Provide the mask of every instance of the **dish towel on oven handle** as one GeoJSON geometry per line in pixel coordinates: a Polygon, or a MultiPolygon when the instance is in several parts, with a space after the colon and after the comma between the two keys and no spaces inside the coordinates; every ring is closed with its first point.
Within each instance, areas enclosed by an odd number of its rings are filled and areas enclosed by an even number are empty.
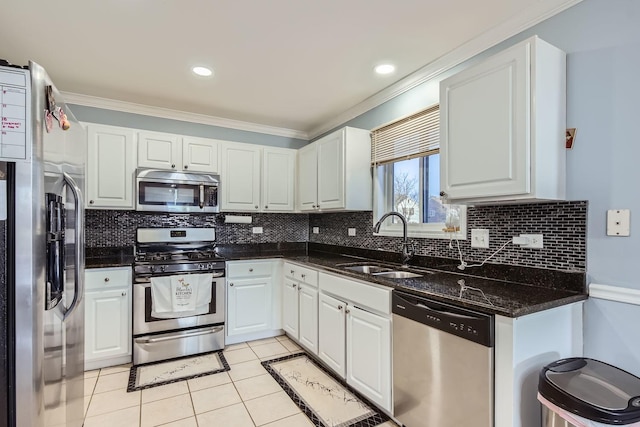
{"type": "Polygon", "coordinates": [[[151,278],[152,309],[151,316],[157,318],[169,319],[204,314],[208,312],[210,303],[212,298],[211,290],[212,286],[212,274],[189,274],[187,275],[176,275],[156,277],[151,278]]]}

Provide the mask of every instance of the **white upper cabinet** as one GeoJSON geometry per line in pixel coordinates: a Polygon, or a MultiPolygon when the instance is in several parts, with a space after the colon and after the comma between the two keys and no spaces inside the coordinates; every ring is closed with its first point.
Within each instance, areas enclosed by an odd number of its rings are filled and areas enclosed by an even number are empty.
{"type": "Polygon", "coordinates": [[[209,139],[154,132],[138,132],[138,167],[169,170],[178,170],[214,173],[219,173],[219,141],[209,139]]]}
{"type": "Polygon", "coordinates": [[[265,211],[293,211],[295,207],[294,202],[294,195],[296,150],[266,147],[264,147],[262,157],[262,206],[265,211]]]}
{"type": "Polygon", "coordinates": [[[102,125],[88,124],[88,138],[86,172],[86,206],[90,208],[111,209],[133,209],[134,205],[133,188],[134,190],[133,178],[136,165],[136,139],[135,131],[131,129],[102,125]]]}
{"type": "Polygon", "coordinates": [[[565,141],[566,119],[566,56],[564,52],[536,37],[532,37],[442,81],[440,85],[440,124],[441,188],[450,200],[461,202],[495,202],[514,200],[565,199],[565,167],[566,156],[565,141]]]}
{"type": "Polygon", "coordinates": [[[324,137],[298,151],[298,197],[297,208],[302,211],[325,210],[372,210],[372,180],[370,160],[371,144],[370,133],[366,130],[346,127],[324,137]]]}
{"type": "Polygon", "coordinates": [[[295,168],[296,151],[291,149],[267,147],[249,144],[227,142],[223,144],[222,153],[222,165],[221,178],[222,198],[221,211],[284,212],[293,212],[295,204],[294,202],[295,168]]]}

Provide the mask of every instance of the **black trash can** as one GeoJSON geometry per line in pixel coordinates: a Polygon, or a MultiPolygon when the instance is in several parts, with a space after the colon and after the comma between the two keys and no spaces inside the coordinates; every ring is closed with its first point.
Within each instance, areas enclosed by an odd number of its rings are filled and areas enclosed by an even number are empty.
{"type": "Polygon", "coordinates": [[[589,358],[569,358],[554,362],[544,367],[540,373],[538,390],[543,412],[543,427],[567,427],[578,425],[595,425],[599,423],[607,425],[628,425],[640,423],[640,378],[609,364],[589,358]],[[579,422],[581,418],[592,422],[579,422]]]}

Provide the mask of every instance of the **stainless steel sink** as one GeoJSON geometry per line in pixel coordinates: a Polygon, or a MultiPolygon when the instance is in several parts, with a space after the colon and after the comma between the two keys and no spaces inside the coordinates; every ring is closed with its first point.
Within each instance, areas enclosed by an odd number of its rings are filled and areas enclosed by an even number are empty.
{"type": "Polygon", "coordinates": [[[394,279],[400,279],[411,278],[422,277],[422,275],[406,271],[385,271],[387,272],[372,273],[372,275],[380,277],[382,277],[394,279]]]}
{"type": "Polygon", "coordinates": [[[382,267],[374,265],[357,265],[355,266],[351,266],[343,267],[348,270],[361,273],[370,274],[380,274],[384,272],[388,272],[392,270],[390,268],[382,267]]]}

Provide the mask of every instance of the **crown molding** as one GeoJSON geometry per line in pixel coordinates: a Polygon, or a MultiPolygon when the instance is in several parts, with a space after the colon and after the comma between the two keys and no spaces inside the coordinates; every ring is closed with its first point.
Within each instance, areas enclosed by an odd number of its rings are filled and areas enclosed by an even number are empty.
{"type": "Polygon", "coordinates": [[[66,103],[116,111],[175,120],[208,125],[239,130],[297,139],[308,140],[309,136],[307,132],[295,130],[218,117],[159,107],[150,106],[105,98],[91,96],[68,92],[61,92],[64,98],[66,103]]]}
{"type": "Polygon", "coordinates": [[[452,68],[484,51],[557,14],[581,2],[583,0],[548,0],[537,2],[517,16],[504,23],[489,30],[437,59],[411,74],[347,110],[328,122],[309,131],[309,138],[313,139],[339,126],[394,98],[434,78],[452,68]]]}
{"type": "Polygon", "coordinates": [[[640,290],[603,284],[591,283],[589,286],[589,296],[593,298],[603,299],[613,301],[637,305],[640,305],[640,290]]]}

